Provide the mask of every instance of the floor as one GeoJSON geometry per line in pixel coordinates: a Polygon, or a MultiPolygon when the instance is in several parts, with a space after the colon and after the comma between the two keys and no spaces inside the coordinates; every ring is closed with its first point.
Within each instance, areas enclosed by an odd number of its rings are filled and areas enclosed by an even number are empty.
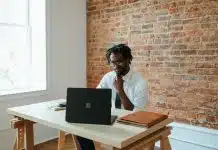
{"type": "MultiPolygon", "coordinates": [[[[56,139],[43,143],[40,144],[35,146],[34,150],[57,150],[57,141],[59,140],[56,139]]],[[[66,136],[66,141],[65,141],[66,143],[63,150],[76,150],[71,136],[69,135],[66,136]]],[[[112,149],[108,146],[104,145],[104,146],[98,143],[95,143],[96,150],[108,150],[112,149]]],[[[159,148],[155,147],[155,150],[160,150],[159,148]]]]}
{"type": "MultiPolygon", "coordinates": [[[[34,150],[57,150],[57,139],[56,139],[43,143],[40,144],[35,146],[34,150]]],[[[75,150],[75,148],[74,144],[72,140],[72,137],[69,135],[67,135],[66,138],[66,143],[63,150],[75,150]]],[[[95,142],[96,150],[104,150],[104,148],[102,148],[100,144],[96,143],[95,142]]]]}

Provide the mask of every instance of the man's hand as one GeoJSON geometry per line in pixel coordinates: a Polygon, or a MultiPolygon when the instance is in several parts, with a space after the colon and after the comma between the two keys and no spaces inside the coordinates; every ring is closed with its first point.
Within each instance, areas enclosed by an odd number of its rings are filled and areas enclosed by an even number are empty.
{"type": "Polygon", "coordinates": [[[123,82],[124,82],[121,76],[116,76],[115,80],[114,78],[114,83],[113,84],[118,93],[122,92],[123,90],[123,82]]]}
{"type": "Polygon", "coordinates": [[[123,105],[125,109],[129,110],[133,110],[134,108],[133,104],[132,104],[124,91],[123,87],[124,79],[123,81],[122,76],[118,75],[117,75],[114,80],[113,86],[114,86],[116,90],[119,95],[121,102],[123,105]]]}

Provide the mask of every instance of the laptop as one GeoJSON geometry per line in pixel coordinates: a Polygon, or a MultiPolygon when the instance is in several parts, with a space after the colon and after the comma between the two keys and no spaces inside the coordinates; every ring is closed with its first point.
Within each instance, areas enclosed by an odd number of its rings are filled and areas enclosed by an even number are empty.
{"type": "Polygon", "coordinates": [[[111,113],[111,97],[112,93],[111,89],[106,89],[86,88],[67,88],[67,96],[66,109],[66,113],[65,120],[70,123],[82,123],[93,124],[108,125],[112,125],[115,120],[116,120],[117,116],[112,116],[111,113]]]}

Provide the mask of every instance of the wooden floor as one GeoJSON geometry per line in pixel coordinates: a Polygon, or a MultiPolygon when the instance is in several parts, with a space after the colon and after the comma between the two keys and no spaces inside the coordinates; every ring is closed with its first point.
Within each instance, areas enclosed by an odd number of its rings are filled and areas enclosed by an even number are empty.
{"type": "MultiPolygon", "coordinates": [[[[57,150],[57,141],[59,140],[56,139],[43,143],[40,144],[35,146],[34,150],[57,150]]],[[[73,143],[72,138],[70,135],[67,135],[66,138],[65,146],[63,150],[76,150],[73,143]]],[[[111,150],[111,147],[109,146],[104,145],[103,147],[103,145],[96,142],[95,141],[95,146],[96,150],[111,150]]],[[[160,150],[159,148],[155,147],[155,150],[160,150]]]]}
{"type": "MultiPolygon", "coordinates": [[[[34,150],[57,150],[57,141],[59,140],[56,139],[43,143],[40,144],[35,146],[34,150]]],[[[75,150],[75,149],[74,145],[72,141],[72,137],[69,135],[67,135],[66,138],[66,142],[65,146],[63,150],[75,150]]],[[[104,148],[102,148],[100,144],[96,143],[95,144],[96,150],[104,150],[104,148]]]]}

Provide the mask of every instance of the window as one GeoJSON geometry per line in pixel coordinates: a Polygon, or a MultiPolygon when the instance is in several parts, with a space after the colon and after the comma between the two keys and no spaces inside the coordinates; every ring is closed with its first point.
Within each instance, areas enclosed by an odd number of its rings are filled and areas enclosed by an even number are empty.
{"type": "Polygon", "coordinates": [[[45,26],[46,28],[45,19],[45,0],[0,0],[0,95],[4,95],[27,92],[37,91],[42,90],[46,90],[46,37],[45,26]]]}

